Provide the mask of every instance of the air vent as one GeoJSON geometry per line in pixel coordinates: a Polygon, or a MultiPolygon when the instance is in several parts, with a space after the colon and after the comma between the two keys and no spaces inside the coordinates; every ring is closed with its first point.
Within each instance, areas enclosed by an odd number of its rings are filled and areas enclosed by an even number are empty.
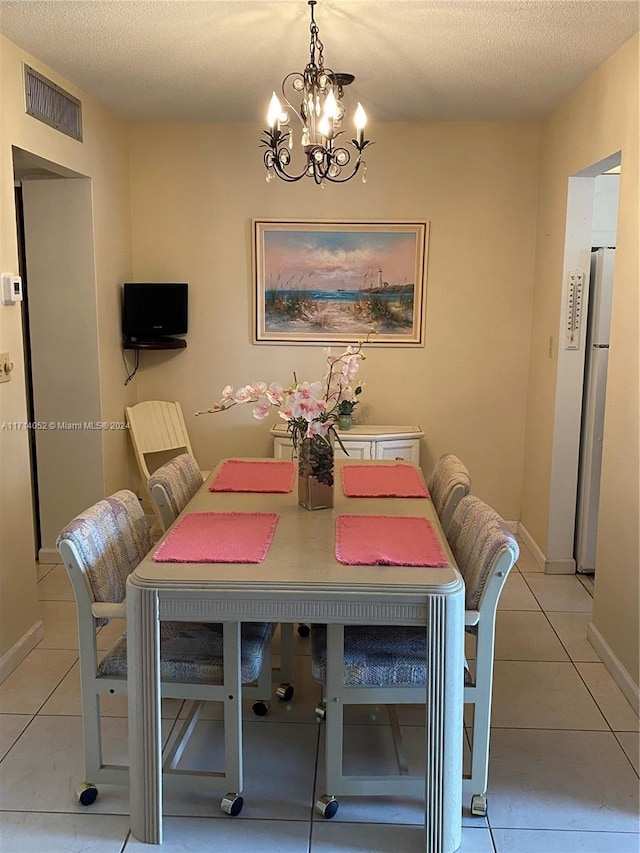
{"type": "Polygon", "coordinates": [[[52,82],[25,64],[24,69],[26,109],[27,114],[70,136],[78,141],[82,141],[82,129],[81,102],[52,82]]]}

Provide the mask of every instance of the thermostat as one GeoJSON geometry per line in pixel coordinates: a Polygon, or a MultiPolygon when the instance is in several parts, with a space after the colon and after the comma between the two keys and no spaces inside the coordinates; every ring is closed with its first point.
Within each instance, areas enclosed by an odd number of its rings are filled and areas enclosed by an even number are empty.
{"type": "Polygon", "coordinates": [[[22,282],[20,276],[7,273],[2,273],[2,303],[6,305],[11,305],[22,300],[22,282]]]}

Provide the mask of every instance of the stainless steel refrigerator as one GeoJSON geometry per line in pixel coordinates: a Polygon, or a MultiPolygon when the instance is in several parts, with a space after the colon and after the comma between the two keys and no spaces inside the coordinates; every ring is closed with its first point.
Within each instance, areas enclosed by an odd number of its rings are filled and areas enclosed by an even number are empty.
{"type": "Polygon", "coordinates": [[[592,573],[596,568],[596,551],[602,453],[609,340],[615,249],[601,248],[592,251],[589,290],[585,369],[576,526],[576,563],[578,572],[592,573]]]}

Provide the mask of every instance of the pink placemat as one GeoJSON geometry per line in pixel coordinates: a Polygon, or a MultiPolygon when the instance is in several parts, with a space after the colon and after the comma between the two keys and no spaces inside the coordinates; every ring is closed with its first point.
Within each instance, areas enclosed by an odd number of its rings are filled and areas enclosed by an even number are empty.
{"type": "Polygon", "coordinates": [[[235,460],[231,459],[224,462],[220,470],[208,490],[214,492],[238,492],[287,493],[292,491],[295,471],[294,463],[290,461],[257,461],[235,460]]]}
{"type": "Polygon", "coordinates": [[[347,465],[342,470],[342,482],[344,494],[348,497],[413,497],[428,498],[429,494],[417,470],[412,465],[404,464],[398,464],[393,466],[373,465],[347,465]]]}
{"type": "Polygon", "coordinates": [[[335,552],[337,561],[349,565],[383,565],[439,567],[449,565],[440,545],[436,533],[428,520],[421,517],[374,515],[339,515],[336,520],[336,541],[335,552]]]}
{"type": "Polygon", "coordinates": [[[159,562],[212,563],[260,563],[266,558],[278,519],[277,513],[201,512],[188,514],[178,521],[164,541],[154,553],[153,560],[159,562]]]}

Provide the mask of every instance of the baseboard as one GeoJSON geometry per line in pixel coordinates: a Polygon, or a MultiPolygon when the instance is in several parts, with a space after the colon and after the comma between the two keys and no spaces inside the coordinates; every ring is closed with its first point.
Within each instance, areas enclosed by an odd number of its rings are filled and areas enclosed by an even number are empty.
{"type": "Polygon", "coordinates": [[[531,553],[537,566],[542,572],[546,572],[546,557],[524,525],[520,522],[518,525],[518,534],[531,553]]]}
{"type": "Polygon", "coordinates": [[[545,573],[556,575],[575,575],[576,571],[576,561],[572,558],[563,558],[559,559],[550,559],[546,561],[544,568],[545,573]]]}
{"type": "Polygon", "coordinates": [[[600,658],[605,667],[629,702],[636,714],[640,716],[640,686],[635,683],[630,675],[623,666],[599,631],[591,621],[587,628],[587,638],[600,658]]]}
{"type": "Polygon", "coordinates": [[[507,521],[509,520],[505,521],[505,522],[511,531],[514,535],[518,533],[519,522],[517,521],[507,521]]]}
{"type": "Polygon", "coordinates": [[[44,637],[44,625],[42,620],[38,620],[0,660],[0,684],[4,681],[17,667],[26,657],[30,652],[44,637]]]}
{"type": "Polygon", "coordinates": [[[38,552],[38,563],[49,565],[54,564],[59,564],[62,562],[58,551],[54,548],[40,548],[38,552]]]}

